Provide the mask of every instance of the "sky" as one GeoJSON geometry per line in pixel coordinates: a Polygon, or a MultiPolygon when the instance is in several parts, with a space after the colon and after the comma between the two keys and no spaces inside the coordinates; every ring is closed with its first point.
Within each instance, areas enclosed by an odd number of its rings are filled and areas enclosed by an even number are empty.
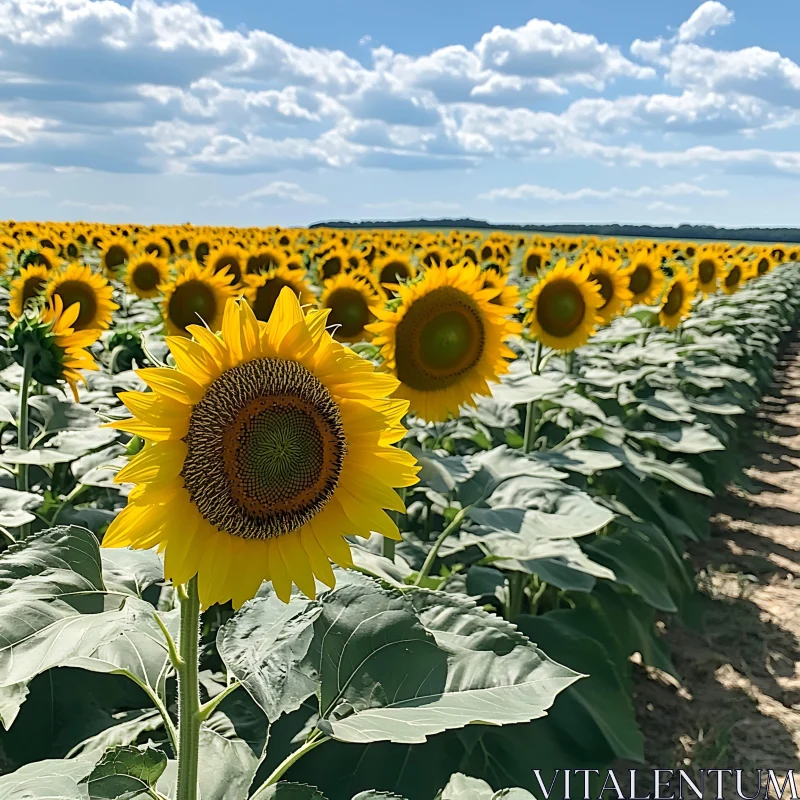
{"type": "Polygon", "coordinates": [[[0,0],[0,219],[216,225],[304,225],[321,220],[468,217],[499,223],[688,223],[734,226],[791,226],[800,224],[800,6],[799,0],[671,0],[666,4],[635,0],[405,0],[402,4],[361,0],[200,0],[195,3],[146,0],[0,0]]]}

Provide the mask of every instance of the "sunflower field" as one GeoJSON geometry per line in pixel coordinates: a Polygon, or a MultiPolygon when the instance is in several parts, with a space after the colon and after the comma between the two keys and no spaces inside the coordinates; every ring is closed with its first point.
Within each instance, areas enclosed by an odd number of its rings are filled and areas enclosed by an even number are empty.
{"type": "Polygon", "coordinates": [[[0,798],[232,800],[438,800],[542,797],[554,769],[596,769],[645,759],[632,694],[633,661],[678,676],[662,636],[664,625],[702,625],[687,545],[709,536],[709,506],[739,474],[738,442],[800,314],[800,248],[444,232],[117,226],[0,221],[0,245],[6,257],[0,294],[0,798]]]}

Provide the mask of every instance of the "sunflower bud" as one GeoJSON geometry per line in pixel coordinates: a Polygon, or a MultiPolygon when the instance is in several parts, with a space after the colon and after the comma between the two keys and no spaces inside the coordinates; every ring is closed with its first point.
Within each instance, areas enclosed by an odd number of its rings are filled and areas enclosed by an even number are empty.
{"type": "Polygon", "coordinates": [[[64,351],[57,345],[51,322],[44,322],[41,318],[26,314],[14,323],[10,331],[9,344],[10,354],[16,363],[23,367],[26,350],[33,352],[31,376],[33,380],[43,385],[56,385],[63,374],[62,364],[64,351]]]}

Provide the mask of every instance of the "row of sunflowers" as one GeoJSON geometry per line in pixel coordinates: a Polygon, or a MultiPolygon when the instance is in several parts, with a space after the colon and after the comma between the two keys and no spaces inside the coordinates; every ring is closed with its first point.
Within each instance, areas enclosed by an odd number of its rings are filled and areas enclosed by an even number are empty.
{"type": "Polygon", "coordinates": [[[7,321],[0,361],[0,696],[0,800],[24,787],[28,797],[260,800],[448,800],[452,798],[539,797],[549,769],[606,767],[618,758],[643,761],[643,740],[632,701],[632,656],[679,679],[660,634],[660,617],[693,625],[697,596],[684,554],[688,542],[707,536],[708,502],[736,477],[739,423],[771,379],[779,348],[800,314],[800,248],[446,232],[114,226],[4,222],[0,238],[6,257],[0,300],[7,321]]]}

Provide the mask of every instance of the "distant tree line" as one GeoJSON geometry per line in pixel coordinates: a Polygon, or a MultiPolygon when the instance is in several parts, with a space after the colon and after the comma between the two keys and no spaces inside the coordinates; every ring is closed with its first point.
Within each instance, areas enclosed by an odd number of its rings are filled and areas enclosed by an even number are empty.
{"type": "Polygon", "coordinates": [[[415,228],[438,229],[474,229],[571,234],[576,235],[593,235],[606,237],[671,238],[686,240],[732,240],[800,243],[800,228],[729,228],[710,225],[694,225],[684,224],[672,226],[609,224],[601,225],[567,224],[550,225],[542,224],[519,225],[509,224],[492,224],[486,221],[464,218],[460,219],[422,219],[398,221],[334,221],[314,223],[309,228],[374,229],[411,229],[415,228]]]}

